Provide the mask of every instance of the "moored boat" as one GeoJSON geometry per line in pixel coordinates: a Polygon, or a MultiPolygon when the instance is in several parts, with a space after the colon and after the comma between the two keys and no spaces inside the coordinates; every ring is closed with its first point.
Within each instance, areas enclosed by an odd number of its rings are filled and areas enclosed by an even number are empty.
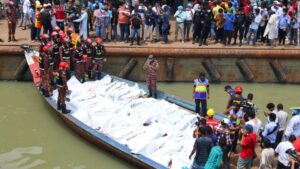
{"type": "MultiPolygon", "coordinates": [[[[73,76],[68,83],[70,89],[72,90],[71,101],[68,105],[72,110],[72,114],[62,114],[56,107],[56,94],[54,91],[54,96],[45,99],[69,127],[70,127],[77,133],[92,143],[103,149],[110,151],[114,154],[128,161],[139,168],[180,168],[189,167],[188,164],[192,161],[180,161],[181,156],[174,157],[174,154],[179,153],[183,148],[190,152],[193,144],[192,132],[195,114],[193,114],[194,104],[159,91],[158,96],[159,101],[154,99],[144,98],[146,89],[144,85],[139,84],[113,76],[105,76],[102,81],[91,82],[87,82],[81,85],[73,76]],[[130,109],[125,105],[133,106],[145,103],[161,105],[160,109],[165,110],[170,109],[170,114],[174,115],[175,110],[182,111],[182,115],[174,117],[163,118],[151,116],[147,119],[142,119],[140,128],[149,128],[155,124],[160,122],[174,124],[182,125],[182,129],[175,128],[164,129],[162,125],[159,125],[154,128],[165,132],[160,132],[156,130],[159,134],[152,137],[150,141],[155,142],[159,139],[162,142],[166,143],[168,139],[180,138],[177,142],[183,141],[186,137],[187,146],[178,146],[181,148],[172,153],[168,152],[164,155],[155,157],[155,155],[151,156],[146,155],[150,150],[154,155],[153,144],[149,143],[153,147],[137,146],[143,144],[137,140],[128,142],[139,136],[144,137],[145,135],[133,133],[123,136],[117,136],[114,134],[119,132],[119,127],[116,133],[111,130],[104,130],[104,124],[98,124],[94,125],[90,123],[91,119],[87,120],[82,116],[90,115],[89,109],[84,106],[96,100],[95,104],[101,105],[106,99],[112,102],[109,103],[118,103],[110,106],[111,112],[105,112],[109,114],[114,113],[121,113],[125,116],[130,116],[128,119],[140,116],[141,112],[136,112],[136,109],[130,109]],[[82,91],[89,92],[93,94],[86,97],[78,97],[82,91]],[[137,91],[135,95],[127,95],[134,90],[137,91]],[[122,95],[118,93],[121,89],[125,89],[122,95]],[[117,93],[119,94],[108,94],[108,91],[117,93]],[[171,131],[178,135],[172,137],[171,131]],[[80,105],[84,108],[76,107],[73,105],[80,105]],[[174,132],[182,130],[182,134],[174,132]],[[171,118],[177,118],[177,121],[171,118]],[[179,124],[180,120],[184,122],[179,124]],[[103,90],[99,89],[100,85],[103,90]],[[122,87],[114,87],[118,85],[122,87]],[[125,111],[119,107],[126,109],[125,111]],[[169,158],[167,154],[171,154],[169,158]],[[133,135],[128,138],[130,134],[133,135]],[[115,109],[112,107],[118,107],[115,109]],[[120,138],[118,141],[116,138],[120,138]]],[[[38,53],[33,51],[25,51],[25,55],[33,76],[35,79],[35,84],[39,83],[37,58],[38,53]]],[[[155,149],[162,149],[163,145],[162,143],[155,149]]],[[[101,116],[102,120],[106,117],[111,119],[111,116],[101,116]]],[[[94,115],[98,115],[100,110],[96,110],[94,115]]],[[[223,118],[218,113],[215,118],[223,118]]],[[[114,127],[106,126],[106,128],[112,129],[114,127]]],[[[132,123],[139,123],[139,119],[132,123]]],[[[148,112],[152,110],[144,110],[144,112],[148,112]]],[[[107,120],[108,125],[110,125],[109,120],[107,120]]],[[[126,126],[132,126],[131,122],[130,124],[126,126]]],[[[127,119],[121,119],[124,121],[127,119]]],[[[160,111],[156,109],[155,111],[160,111]]]]}

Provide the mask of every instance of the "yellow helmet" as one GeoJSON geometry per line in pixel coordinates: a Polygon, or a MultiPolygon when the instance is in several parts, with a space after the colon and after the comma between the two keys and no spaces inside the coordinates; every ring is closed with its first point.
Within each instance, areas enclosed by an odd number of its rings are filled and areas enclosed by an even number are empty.
{"type": "Polygon", "coordinates": [[[39,3],[37,3],[35,7],[38,9],[38,8],[42,8],[42,5],[39,3]]]}
{"type": "Polygon", "coordinates": [[[214,116],[215,112],[211,107],[209,110],[208,108],[207,115],[210,116],[214,116]]]}

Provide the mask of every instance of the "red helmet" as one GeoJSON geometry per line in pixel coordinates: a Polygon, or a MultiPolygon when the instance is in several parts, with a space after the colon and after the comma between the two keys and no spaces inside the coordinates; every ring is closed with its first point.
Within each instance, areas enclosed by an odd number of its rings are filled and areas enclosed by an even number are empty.
{"type": "Polygon", "coordinates": [[[15,3],[11,0],[8,2],[9,7],[10,6],[13,6],[14,4],[15,3]]]}
{"type": "Polygon", "coordinates": [[[96,37],[96,42],[97,44],[102,42],[102,39],[98,37],[97,39],[96,37]]]}
{"type": "Polygon", "coordinates": [[[43,52],[45,52],[45,53],[49,54],[51,47],[52,46],[46,45],[43,47],[43,52]]]}
{"type": "Polygon", "coordinates": [[[86,43],[91,44],[92,42],[93,41],[89,38],[87,38],[86,41],[86,43]]]}
{"type": "Polygon", "coordinates": [[[52,38],[57,36],[59,34],[55,31],[54,30],[51,34],[51,36],[52,38]]]}
{"type": "Polygon", "coordinates": [[[242,94],[243,90],[244,89],[240,86],[236,86],[234,90],[235,90],[235,94],[242,94]]]}
{"type": "Polygon", "coordinates": [[[60,27],[58,26],[54,26],[53,29],[54,31],[59,32],[60,31],[60,27]]]}
{"type": "Polygon", "coordinates": [[[68,27],[66,31],[68,33],[72,33],[73,31],[74,30],[70,27],[68,27]]]}
{"type": "Polygon", "coordinates": [[[67,37],[63,37],[61,40],[62,43],[70,42],[69,41],[67,37]]]}
{"type": "Polygon", "coordinates": [[[65,69],[68,68],[68,63],[63,61],[64,62],[60,62],[59,65],[59,70],[63,70],[65,67],[65,69]]]}
{"type": "Polygon", "coordinates": [[[83,60],[86,61],[88,60],[88,57],[85,53],[82,57],[83,60]]]}
{"type": "Polygon", "coordinates": [[[48,40],[49,39],[49,35],[47,34],[43,34],[41,37],[42,40],[48,40]]]}

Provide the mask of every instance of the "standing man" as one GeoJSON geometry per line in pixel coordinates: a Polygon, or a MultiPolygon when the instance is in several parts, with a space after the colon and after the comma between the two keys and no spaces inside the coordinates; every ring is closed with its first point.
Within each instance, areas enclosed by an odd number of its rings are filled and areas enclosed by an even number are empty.
{"type": "Polygon", "coordinates": [[[194,146],[192,151],[189,157],[190,160],[194,153],[196,153],[196,155],[194,159],[194,161],[191,168],[194,169],[199,169],[203,168],[207,161],[211,150],[213,146],[213,142],[211,138],[206,135],[206,128],[204,127],[199,127],[198,131],[200,137],[195,140],[194,146]]]}
{"type": "MultiPolygon", "coordinates": [[[[69,44],[69,39],[66,37],[62,37],[61,43],[62,43],[60,47],[59,48],[60,61],[66,62],[69,66],[70,64],[71,52],[70,42],[69,44]]],[[[66,78],[69,79],[70,79],[71,76],[70,69],[69,67],[65,70],[66,78]]]]}
{"type": "Polygon", "coordinates": [[[41,20],[43,28],[43,33],[46,34],[51,34],[52,32],[51,17],[52,17],[50,13],[51,6],[49,6],[44,4],[45,7],[43,12],[41,14],[41,20]]]}
{"type": "Polygon", "coordinates": [[[184,39],[185,41],[189,41],[189,37],[190,31],[193,21],[193,16],[194,12],[192,10],[192,5],[193,4],[189,3],[188,2],[187,7],[184,12],[185,12],[186,18],[185,16],[184,25],[184,39]]]}
{"type": "Polygon", "coordinates": [[[178,6],[178,9],[174,15],[174,16],[176,20],[175,38],[175,43],[178,39],[177,40],[178,35],[178,31],[180,31],[181,35],[181,40],[183,44],[184,42],[184,24],[185,18],[186,16],[182,6],[178,6]]]}
{"type": "Polygon", "coordinates": [[[26,30],[27,22],[29,22],[29,13],[30,7],[31,5],[30,0],[24,0],[23,7],[24,19],[23,26],[22,30],[26,30]]]}
{"type": "Polygon", "coordinates": [[[144,30],[143,41],[146,42],[147,35],[149,34],[149,40],[152,44],[153,40],[152,42],[152,31],[155,19],[155,13],[153,11],[151,6],[150,5],[145,13],[145,21],[144,30]]]}
{"type": "Polygon", "coordinates": [[[92,79],[94,80],[98,79],[99,81],[101,78],[101,72],[103,68],[103,65],[105,60],[104,55],[105,57],[105,49],[103,44],[102,46],[102,39],[100,38],[96,38],[96,46],[94,48],[94,52],[92,62],[93,65],[92,70],[92,79]]]}
{"type": "Polygon", "coordinates": [[[65,19],[65,8],[64,4],[60,4],[60,0],[56,0],[55,3],[54,7],[53,5],[55,15],[56,21],[57,26],[59,26],[61,30],[64,30],[65,26],[64,27],[65,19]]]}
{"type": "Polygon", "coordinates": [[[283,136],[287,123],[288,119],[288,113],[283,110],[283,106],[281,103],[277,105],[277,112],[275,113],[277,118],[277,121],[279,125],[279,129],[276,139],[276,144],[275,148],[282,140],[283,136]]]}
{"type": "Polygon", "coordinates": [[[279,16],[279,25],[278,23],[279,31],[278,29],[279,33],[279,44],[280,46],[282,42],[283,45],[285,45],[285,41],[288,30],[290,23],[290,16],[286,13],[288,12],[288,8],[283,8],[283,14],[279,16]]]}
{"type": "Polygon", "coordinates": [[[291,167],[292,162],[291,159],[292,159],[288,153],[286,152],[289,150],[295,150],[294,145],[293,145],[296,140],[296,139],[295,135],[290,135],[287,141],[282,142],[276,147],[275,152],[278,153],[279,156],[278,157],[277,169],[294,169],[294,167],[291,167]]]}
{"type": "Polygon", "coordinates": [[[66,108],[66,106],[65,102],[68,89],[67,83],[66,70],[68,69],[69,65],[65,62],[61,62],[59,65],[59,70],[56,75],[57,81],[58,95],[57,104],[57,108],[58,110],[62,110],[62,113],[67,114],[71,112],[71,111],[66,108]]]}
{"type": "Polygon", "coordinates": [[[79,30],[80,32],[80,36],[83,36],[84,40],[86,40],[88,36],[88,14],[84,5],[83,7],[82,5],[81,12],[80,18],[79,18],[73,21],[75,22],[79,22],[80,24],[79,30]]]}
{"type": "Polygon", "coordinates": [[[224,33],[223,42],[224,46],[232,44],[231,43],[232,33],[234,29],[234,25],[235,19],[236,19],[232,9],[228,9],[228,10],[227,14],[226,12],[224,18],[225,22],[224,23],[224,33]]]}
{"type": "Polygon", "coordinates": [[[155,26],[156,42],[160,41],[160,28],[161,24],[162,10],[161,6],[159,2],[156,2],[154,7],[152,9],[155,13],[155,26]]]}
{"type": "Polygon", "coordinates": [[[17,13],[16,8],[13,1],[9,1],[8,4],[8,6],[5,11],[7,22],[8,20],[8,27],[9,33],[8,31],[9,36],[8,41],[9,43],[12,39],[12,41],[16,41],[15,37],[15,33],[16,27],[18,21],[18,17],[17,13]]]}
{"type": "Polygon", "coordinates": [[[129,41],[129,27],[130,15],[130,11],[127,7],[125,3],[123,5],[122,4],[118,10],[119,13],[118,18],[120,20],[118,20],[120,28],[120,41],[123,41],[124,39],[124,34],[126,34],[126,43],[130,42],[129,41]]]}
{"type": "Polygon", "coordinates": [[[300,107],[294,107],[289,109],[292,109],[292,117],[288,123],[287,127],[284,134],[286,141],[292,134],[296,136],[296,137],[300,137],[300,107]]]}
{"type": "Polygon", "coordinates": [[[250,169],[252,164],[254,153],[255,155],[255,151],[256,141],[257,137],[255,133],[253,133],[253,127],[250,125],[245,125],[241,131],[243,135],[243,137],[241,141],[237,144],[240,144],[242,150],[238,159],[237,165],[237,169],[242,169],[247,168],[245,169],[250,169]]]}
{"type": "Polygon", "coordinates": [[[209,6],[207,5],[209,4],[205,4],[204,7],[202,18],[203,18],[202,21],[202,25],[201,28],[203,29],[199,31],[201,32],[199,44],[201,46],[202,44],[206,46],[208,46],[207,40],[209,32],[210,32],[211,26],[211,21],[213,20],[213,16],[209,6]]]}
{"type": "Polygon", "coordinates": [[[256,8],[255,11],[255,16],[251,23],[249,27],[248,37],[247,41],[247,45],[251,44],[250,43],[250,40],[253,32],[254,36],[252,42],[252,46],[255,46],[257,37],[257,31],[260,23],[262,19],[262,17],[260,13],[260,9],[258,8],[256,8]]]}
{"type": "Polygon", "coordinates": [[[199,74],[199,78],[194,80],[193,95],[193,96],[195,100],[196,107],[195,108],[195,112],[199,114],[201,116],[206,116],[207,108],[207,99],[209,99],[209,83],[208,79],[205,78],[205,74],[204,72],[200,72],[199,74]],[[200,102],[201,104],[201,113],[200,110],[200,102]]]}
{"type": "Polygon", "coordinates": [[[275,122],[276,118],[276,114],[272,113],[269,116],[269,118],[270,122],[266,124],[266,125],[262,134],[263,139],[268,139],[271,143],[273,148],[275,148],[276,147],[275,142],[276,144],[276,139],[278,131],[279,131],[279,127],[278,123],[275,122]]]}
{"type": "Polygon", "coordinates": [[[157,88],[156,84],[157,80],[157,76],[159,65],[157,60],[155,59],[154,59],[153,55],[149,55],[149,56],[143,67],[144,71],[146,71],[146,80],[149,92],[149,97],[152,97],[157,98],[157,88]]]}
{"type": "Polygon", "coordinates": [[[131,33],[132,31],[131,44],[130,44],[132,47],[135,37],[136,34],[137,36],[137,45],[140,45],[140,32],[141,24],[143,24],[143,22],[140,15],[139,14],[137,10],[136,9],[130,20],[131,22],[131,33]]]}
{"type": "Polygon", "coordinates": [[[242,42],[245,28],[246,20],[246,16],[244,12],[243,8],[239,8],[239,9],[235,15],[236,18],[235,23],[234,37],[234,41],[233,45],[236,45],[238,35],[239,33],[239,46],[242,46],[242,42]]]}

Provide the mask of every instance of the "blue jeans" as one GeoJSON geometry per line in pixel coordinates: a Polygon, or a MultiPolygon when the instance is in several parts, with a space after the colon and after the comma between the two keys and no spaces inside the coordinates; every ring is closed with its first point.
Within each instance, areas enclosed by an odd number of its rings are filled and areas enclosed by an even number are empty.
{"type": "Polygon", "coordinates": [[[40,40],[40,36],[41,28],[36,28],[36,39],[39,40],[40,40]]]}
{"type": "Polygon", "coordinates": [[[97,37],[102,38],[103,38],[103,25],[99,25],[101,26],[96,26],[96,33],[97,37]]]}
{"type": "Polygon", "coordinates": [[[117,25],[112,25],[111,30],[112,28],[112,40],[116,40],[117,38],[117,25]]]}
{"type": "Polygon", "coordinates": [[[124,39],[124,32],[126,35],[126,41],[129,41],[129,28],[128,24],[121,24],[120,22],[119,26],[120,24],[120,40],[123,41],[124,39]]]}
{"type": "Polygon", "coordinates": [[[135,35],[137,35],[137,39],[141,38],[140,37],[140,29],[132,29],[132,41],[134,41],[135,35]]]}
{"type": "MultiPolygon", "coordinates": [[[[20,28],[23,24],[24,20],[24,15],[23,11],[20,11],[19,15],[20,13],[20,26],[19,24],[20,28]]],[[[21,8],[21,10],[22,10],[22,9],[21,8]]]]}
{"type": "Polygon", "coordinates": [[[256,43],[257,33],[257,29],[255,29],[249,28],[248,34],[247,45],[251,44],[250,43],[250,41],[252,33],[254,34],[254,38],[253,39],[252,44],[254,47],[256,43]]]}

